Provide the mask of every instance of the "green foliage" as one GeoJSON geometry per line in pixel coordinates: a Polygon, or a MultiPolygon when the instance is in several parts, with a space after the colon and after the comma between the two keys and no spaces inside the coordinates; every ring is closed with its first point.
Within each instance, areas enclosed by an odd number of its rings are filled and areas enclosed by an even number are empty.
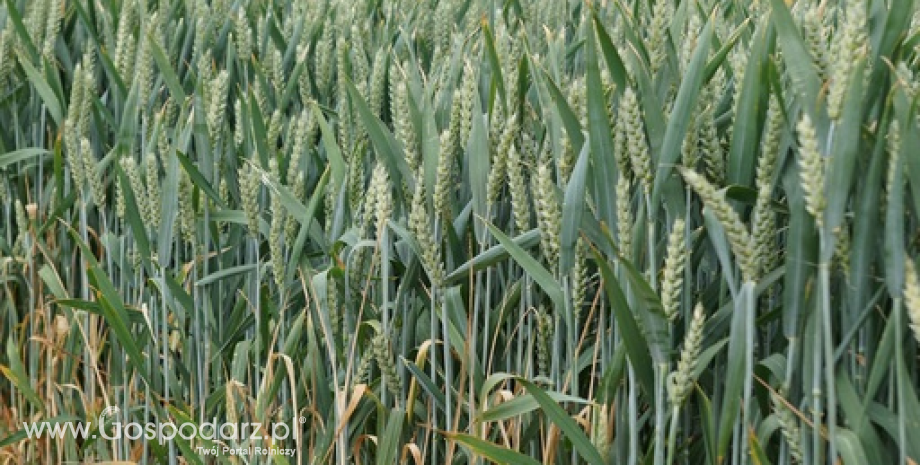
{"type": "Polygon", "coordinates": [[[216,442],[202,436],[174,441],[29,437],[23,422],[93,422],[111,405],[126,422],[256,423],[291,427],[287,438],[241,437],[223,441],[232,448],[294,449],[295,456],[252,456],[249,463],[704,463],[920,463],[919,364],[920,290],[915,261],[920,245],[920,80],[920,9],[912,0],[606,1],[377,0],[279,1],[6,0],[0,7],[0,386],[0,462],[238,463],[231,455],[203,456],[216,442]]]}

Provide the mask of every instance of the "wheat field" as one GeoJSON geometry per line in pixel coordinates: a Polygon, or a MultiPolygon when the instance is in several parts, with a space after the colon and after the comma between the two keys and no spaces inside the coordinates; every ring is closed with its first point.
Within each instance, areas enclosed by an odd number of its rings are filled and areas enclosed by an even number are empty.
{"type": "Polygon", "coordinates": [[[920,240],[920,8],[911,0],[355,0],[5,0],[0,12],[0,464],[74,463],[485,464],[920,464],[920,281],[915,266],[920,240]],[[166,423],[181,426],[172,436],[134,434],[166,423]],[[249,426],[245,434],[214,435],[215,425],[249,426]],[[51,436],[50,428],[76,425],[88,432],[51,436]]]}

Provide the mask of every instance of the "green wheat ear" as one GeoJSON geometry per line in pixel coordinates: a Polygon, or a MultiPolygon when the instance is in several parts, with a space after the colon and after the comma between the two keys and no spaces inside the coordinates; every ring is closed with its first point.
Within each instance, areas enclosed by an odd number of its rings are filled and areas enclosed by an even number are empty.
{"type": "Polygon", "coordinates": [[[630,259],[632,251],[632,230],[634,226],[633,221],[634,221],[631,208],[631,188],[632,184],[629,178],[625,175],[620,175],[617,181],[616,188],[617,235],[619,244],[620,253],[630,259]]]}
{"type": "Polygon", "coordinates": [[[684,340],[684,344],[676,370],[669,378],[668,391],[672,405],[679,406],[685,402],[693,386],[693,372],[696,367],[701,349],[702,338],[705,321],[705,314],[701,304],[696,304],[690,326],[684,340]]]}
{"type": "Polygon", "coordinates": [[[541,247],[551,270],[555,270],[558,266],[561,230],[561,211],[556,192],[556,187],[548,160],[538,166],[535,178],[536,208],[538,223],[541,234],[541,247]]]}
{"type": "MultiPolygon", "coordinates": [[[[390,339],[384,334],[380,333],[375,336],[372,342],[372,352],[378,366],[381,371],[386,373],[386,386],[392,393],[398,396],[401,394],[401,382],[397,371],[394,365],[392,351],[390,348],[390,339]]],[[[400,399],[397,397],[397,405],[400,399]]]]}
{"type": "Polygon", "coordinates": [[[661,295],[662,307],[668,319],[673,322],[677,317],[680,305],[680,297],[683,285],[683,279],[688,247],[685,243],[685,223],[683,219],[679,218],[674,221],[668,241],[664,270],[664,276],[661,282],[661,295]]]}
{"type": "Polygon", "coordinates": [[[386,168],[382,163],[378,163],[373,172],[371,192],[374,197],[374,233],[380,239],[393,211],[393,205],[389,175],[386,168]]]}
{"type": "Polygon", "coordinates": [[[920,342],[920,281],[918,281],[918,274],[913,260],[909,258],[905,260],[905,287],[903,293],[904,300],[910,322],[910,326],[916,339],[920,342]]]}
{"type": "MultiPolygon", "coordinates": [[[[20,429],[12,423],[84,417],[112,405],[137,422],[223,422],[291,425],[291,437],[271,441],[273,449],[291,448],[300,462],[347,463],[722,463],[727,464],[912,463],[918,381],[915,359],[920,330],[915,150],[920,92],[920,10],[911,1],[823,0],[556,1],[520,0],[239,1],[235,0],[16,0],[0,6],[0,399],[0,431],[20,429]],[[873,422],[853,422],[854,405],[869,405],[873,422]],[[679,175],[659,179],[665,165],[679,175]],[[57,384],[77,393],[61,396],[57,384]]],[[[201,451],[189,441],[34,439],[0,436],[5,462],[181,462],[201,451]]],[[[250,439],[217,441],[244,450],[250,439]]]]}
{"type": "MultiPolygon", "coordinates": [[[[270,189],[270,197],[271,217],[269,239],[269,248],[270,258],[272,265],[272,271],[277,289],[283,289],[285,272],[286,266],[283,248],[284,230],[287,218],[286,211],[283,206],[280,192],[275,189],[270,189]]],[[[270,173],[275,181],[280,181],[279,169],[276,159],[272,158],[269,163],[270,167],[270,173]]]]}
{"type": "Polygon", "coordinates": [[[571,280],[573,292],[573,320],[579,323],[581,316],[582,308],[586,302],[590,278],[590,271],[588,267],[587,257],[588,253],[587,246],[582,236],[577,238],[575,246],[575,261],[571,275],[571,280]]]}
{"type": "Polygon", "coordinates": [[[855,66],[861,54],[865,53],[867,45],[865,5],[864,1],[853,1],[847,3],[842,24],[838,25],[839,29],[832,42],[832,62],[830,66],[830,83],[827,102],[828,114],[832,120],[840,120],[844,99],[855,70],[855,66]]]}
{"type": "Polygon", "coordinates": [[[651,160],[639,104],[636,94],[631,88],[627,88],[624,92],[620,105],[620,109],[623,114],[626,152],[631,163],[631,170],[642,184],[644,190],[650,193],[652,185],[652,179],[651,160]]]}
{"type": "Polygon", "coordinates": [[[781,432],[789,447],[791,456],[796,463],[803,463],[804,457],[801,444],[799,422],[795,414],[787,404],[780,392],[771,392],[771,401],[779,423],[781,432]]]}
{"type": "Polygon", "coordinates": [[[435,211],[441,219],[448,222],[452,219],[453,185],[454,154],[451,149],[452,145],[452,138],[449,131],[441,132],[440,141],[440,149],[438,153],[438,159],[436,175],[436,180],[434,192],[434,203],[435,211]]]}
{"type": "Polygon", "coordinates": [[[537,338],[535,343],[537,356],[537,374],[541,377],[548,377],[550,364],[551,341],[554,334],[553,319],[549,311],[541,307],[534,314],[534,318],[536,325],[537,338]]]}
{"type": "Polygon", "coordinates": [[[423,172],[420,170],[417,176],[416,188],[412,200],[408,221],[410,230],[418,242],[422,254],[421,260],[433,284],[439,285],[443,279],[443,271],[441,260],[440,248],[434,239],[429,224],[430,220],[427,208],[427,201],[425,192],[423,172]]]}
{"type": "Polygon", "coordinates": [[[259,194],[262,184],[258,173],[252,164],[244,161],[242,167],[239,168],[238,177],[241,193],[245,192],[248,195],[241,195],[242,208],[246,217],[248,231],[251,236],[257,238],[259,237],[259,194]]]}
{"type": "Polygon", "coordinates": [[[804,193],[805,191],[806,208],[813,217],[820,228],[823,223],[823,214],[826,203],[824,192],[825,186],[825,176],[824,159],[818,148],[818,142],[814,126],[811,119],[807,114],[803,116],[797,127],[799,135],[800,147],[801,182],[804,193]]]}
{"type": "Polygon", "coordinates": [[[707,176],[713,183],[720,185],[724,183],[726,172],[726,164],[724,152],[716,123],[715,101],[724,80],[724,73],[720,70],[709,84],[701,91],[701,100],[708,103],[704,104],[702,110],[698,116],[699,122],[699,127],[698,131],[700,147],[700,153],[706,169],[707,176]]]}
{"type": "MultiPolygon", "coordinates": [[[[516,137],[517,129],[513,123],[514,115],[510,121],[492,122],[493,129],[490,135],[492,139],[493,145],[492,162],[490,168],[487,185],[487,199],[491,205],[498,201],[507,179],[510,175],[509,171],[509,160],[513,147],[514,138],[516,137]],[[500,134],[497,128],[503,128],[500,134]]],[[[496,119],[501,117],[501,105],[497,102],[494,110],[497,114],[493,115],[496,119]]]]}
{"type": "Polygon", "coordinates": [[[193,205],[193,184],[186,170],[182,170],[180,175],[179,190],[179,220],[178,224],[183,240],[194,249],[197,237],[196,230],[197,215],[193,205]]]}
{"type": "Polygon", "coordinates": [[[85,146],[86,150],[81,150],[84,162],[84,171],[88,174],[92,196],[92,200],[95,206],[100,209],[105,207],[107,196],[105,180],[106,172],[105,168],[101,161],[97,160],[92,152],[89,148],[88,142],[85,146]]]}
{"type": "Polygon", "coordinates": [[[142,198],[138,200],[142,203],[142,210],[144,222],[154,231],[159,229],[161,210],[160,200],[161,196],[158,161],[156,155],[152,152],[148,152],[144,158],[145,172],[145,181],[147,192],[147,198],[145,203],[142,198]]]}
{"type": "Polygon", "coordinates": [[[739,262],[739,266],[746,281],[755,281],[758,275],[757,270],[758,269],[755,251],[751,236],[738,214],[727,201],[723,191],[719,191],[702,176],[692,170],[682,169],[682,174],[687,183],[702,199],[707,208],[711,209],[717,219],[725,230],[731,248],[739,262]]]}
{"type": "MultiPolygon", "coordinates": [[[[120,163],[129,181],[129,184],[135,198],[138,199],[145,199],[148,195],[147,189],[141,179],[139,168],[137,163],[133,156],[128,156],[122,159],[120,163]]],[[[117,198],[117,202],[119,212],[118,216],[124,219],[124,214],[125,204],[124,195],[121,191],[121,183],[116,183],[117,198]]],[[[138,202],[142,209],[143,205],[138,202]]]]}

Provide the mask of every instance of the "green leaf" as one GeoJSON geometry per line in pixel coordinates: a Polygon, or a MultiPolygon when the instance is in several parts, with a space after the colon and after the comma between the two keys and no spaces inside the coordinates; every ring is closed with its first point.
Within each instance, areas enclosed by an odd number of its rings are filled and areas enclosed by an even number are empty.
{"type": "Polygon", "coordinates": [[[599,44],[612,79],[619,90],[624,90],[628,81],[628,74],[624,63],[599,17],[596,12],[593,16],[595,30],[599,44]]]}
{"type": "MultiPolygon", "coordinates": [[[[756,304],[754,294],[753,283],[745,282],[735,303],[736,307],[732,316],[725,376],[723,398],[719,418],[718,449],[718,457],[722,458],[727,450],[734,430],[734,426],[740,413],[740,409],[747,407],[742,401],[745,382],[752,373],[753,367],[749,367],[747,361],[748,352],[755,349],[749,346],[747,334],[749,325],[754,323],[749,320],[756,317],[748,311],[754,309],[756,304]]],[[[741,427],[746,430],[749,426],[745,424],[741,427]]]]}
{"type": "MultiPolygon", "coordinates": [[[[465,146],[469,179],[469,187],[472,198],[472,213],[477,216],[486,216],[488,207],[487,188],[490,166],[487,122],[480,107],[480,100],[477,92],[473,99],[472,109],[473,119],[467,148],[465,146]]],[[[485,232],[481,224],[477,222],[474,226],[477,237],[482,238],[485,232]]]]}
{"type": "Polygon", "coordinates": [[[589,463],[593,465],[604,465],[605,461],[598,450],[594,446],[578,424],[542,389],[531,382],[519,377],[517,381],[524,385],[527,390],[541,406],[543,412],[563,433],[572,443],[576,452],[589,463]]]}
{"type": "Polygon", "coordinates": [[[186,96],[179,79],[172,67],[169,59],[152,35],[147,35],[146,39],[148,42],[149,50],[153,57],[173,99],[175,103],[183,102],[186,96]]]}
{"type": "MultiPolygon", "coordinates": [[[[532,395],[527,394],[499,404],[482,412],[474,421],[478,423],[481,422],[494,422],[501,421],[528,413],[538,408],[540,405],[532,395]]],[[[555,402],[563,402],[587,404],[590,403],[588,400],[555,392],[546,392],[555,402]]]]}
{"type": "Polygon", "coordinates": [[[561,245],[560,266],[562,270],[569,270],[574,266],[576,251],[576,245],[586,203],[585,193],[588,168],[588,146],[584,144],[571,174],[565,193],[562,209],[561,245]]]}
{"type": "Polygon", "coordinates": [[[608,301],[617,323],[619,333],[626,348],[628,358],[640,384],[651,400],[654,391],[654,383],[653,362],[649,352],[649,345],[643,333],[639,328],[634,317],[634,313],[629,304],[613,271],[599,251],[594,250],[596,262],[600,271],[608,301]]]}
{"type": "Polygon", "coordinates": [[[14,337],[8,337],[6,342],[6,352],[8,367],[0,365],[0,372],[11,381],[13,385],[26,399],[29,403],[41,412],[45,412],[45,408],[37,393],[33,389],[28,375],[27,375],[14,337]]]}
{"type": "Polygon", "coordinates": [[[179,151],[176,151],[176,155],[181,165],[188,175],[193,184],[204,192],[217,206],[226,207],[223,201],[217,193],[191,160],[186,155],[179,151]]]}
{"type": "Polygon", "coordinates": [[[770,0],[772,7],[772,21],[776,30],[782,54],[791,78],[792,84],[799,96],[803,98],[803,108],[809,115],[813,121],[817,121],[817,104],[820,85],[820,81],[812,58],[802,38],[789,10],[784,0],[770,0]]]}
{"type": "Polygon", "coordinates": [[[449,432],[445,431],[441,431],[442,435],[463,445],[469,449],[473,454],[480,455],[497,464],[518,465],[540,465],[540,462],[532,458],[521,453],[481,439],[467,434],[449,432]]]}
{"type": "Polygon", "coordinates": [[[328,165],[315,185],[309,201],[305,209],[305,219],[301,223],[301,228],[293,245],[293,250],[289,261],[296,266],[289,266],[286,275],[287,280],[292,280],[295,272],[300,264],[303,254],[306,250],[305,243],[307,234],[309,231],[311,239],[322,244],[320,240],[324,239],[321,234],[312,234],[317,230],[318,222],[311,222],[315,217],[325,193],[326,186],[331,176],[331,171],[328,165]]]}
{"type": "Polygon", "coordinates": [[[560,309],[564,308],[564,296],[561,288],[550,272],[545,269],[541,264],[500,230],[490,223],[483,220],[491,232],[511,256],[524,270],[541,288],[554,304],[555,308],[560,309]]]}
{"type": "Polygon", "coordinates": [[[758,109],[761,103],[767,100],[763,97],[768,95],[769,87],[762,82],[763,70],[763,65],[768,58],[766,54],[767,41],[765,28],[755,34],[746,64],[743,80],[735,85],[741,85],[741,92],[733,126],[731,145],[728,156],[727,177],[728,182],[747,186],[752,184],[756,159],[752,154],[756,153],[757,141],[762,128],[758,125],[758,109]]]}
{"type": "MultiPolygon", "coordinates": [[[[280,197],[282,205],[288,213],[304,226],[308,226],[309,222],[313,220],[316,212],[316,204],[312,209],[304,206],[302,202],[294,196],[290,189],[282,184],[269,173],[258,167],[253,167],[260,173],[263,183],[271,190],[278,194],[280,197]]],[[[323,189],[319,189],[321,193],[323,189]]]]}
{"type": "Polygon", "coordinates": [[[565,97],[561,92],[556,84],[548,73],[544,73],[544,82],[549,92],[556,107],[556,110],[571,142],[573,149],[577,150],[584,145],[585,137],[578,118],[566,101],[565,97]]]}
{"type": "MultiPolygon", "coordinates": [[[[866,454],[870,459],[868,463],[886,463],[881,448],[881,442],[875,427],[870,421],[870,416],[866,403],[860,399],[845,370],[839,370],[836,375],[837,402],[846,420],[846,424],[859,437],[861,442],[865,447],[866,454]]],[[[895,420],[895,433],[891,438],[898,438],[896,422],[895,420]]]]}
{"type": "MultiPolygon", "coordinates": [[[[39,57],[39,53],[34,43],[33,39],[24,23],[22,14],[16,6],[13,0],[6,0],[6,6],[7,4],[6,12],[11,20],[17,35],[24,45],[29,56],[30,57],[23,57],[24,60],[31,60],[39,57]]],[[[10,57],[3,57],[4,61],[10,57]]]]}
{"type": "Polygon", "coordinates": [[[726,346],[728,342],[728,339],[724,339],[719,341],[704,349],[697,358],[697,363],[693,370],[692,377],[694,380],[699,378],[702,374],[708,370],[708,366],[712,361],[726,346]]]}
{"type": "Polygon", "coordinates": [[[502,98],[498,105],[507,100],[501,65],[496,49],[494,35],[488,23],[482,25],[482,27],[485,44],[486,56],[489,61],[493,84],[502,98]]]}
{"type": "MultiPolygon", "coordinates": [[[[181,452],[184,459],[189,461],[190,463],[203,465],[200,454],[197,453],[192,447],[192,442],[183,438],[178,436],[171,441],[176,444],[181,452]]],[[[166,407],[172,415],[177,419],[177,423],[181,425],[187,423],[198,425],[188,414],[173,405],[167,405],[166,407]]],[[[195,431],[200,431],[198,427],[195,431]]]]}
{"type": "Polygon", "coordinates": [[[703,441],[709,461],[709,463],[718,463],[716,457],[716,436],[715,421],[713,417],[712,406],[710,399],[706,395],[702,388],[696,388],[696,397],[699,401],[700,419],[703,441]]]}
{"type": "Polygon", "coordinates": [[[652,194],[652,205],[657,205],[663,187],[670,179],[670,175],[680,156],[682,143],[685,137],[691,114],[696,108],[696,104],[703,82],[706,60],[709,55],[713,26],[711,20],[704,29],[701,35],[684,78],[681,82],[676,99],[665,133],[657,163],[657,171],[654,178],[654,186],[652,194]]]}
{"type": "Polygon", "coordinates": [[[753,459],[753,464],[756,465],[772,465],[772,464],[764,451],[762,446],[757,436],[755,435],[750,435],[748,441],[750,449],[750,453],[753,459]]]}
{"type": "MultiPolygon", "coordinates": [[[[82,310],[97,315],[104,318],[106,315],[99,304],[85,300],[75,299],[60,299],[55,301],[56,304],[62,307],[77,309],[82,310]]],[[[141,312],[131,310],[127,312],[128,323],[132,324],[145,325],[147,322],[141,312]]]]}
{"type": "Polygon", "coordinates": [[[378,453],[376,463],[379,465],[387,465],[397,463],[398,459],[398,454],[401,449],[401,437],[404,423],[405,413],[402,409],[397,408],[390,410],[385,430],[379,441],[377,449],[378,453]]]}
{"type": "MultiPolygon", "coordinates": [[[[906,192],[904,179],[906,162],[915,155],[905,150],[907,146],[902,135],[902,143],[897,147],[898,153],[890,154],[888,164],[887,192],[883,235],[884,239],[885,277],[885,282],[892,297],[899,297],[904,289],[905,275],[905,226],[906,212],[905,198],[906,192]]],[[[901,128],[913,128],[914,124],[908,113],[902,109],[899,113],[898,122],[901,128]]],[[[913,132],[912,130],[904,131],[900,132],[913,132]]]]}
{"type": "Polygon", "coordinates": [[[867,458],[859,439],[851,430],[837,426],[836,435],[834,439],[837,450],[845,465],[860,465],[870,463],[867,458]]]}
{"type": "Polygon", "coordinates": [[[61,279],[53,268],[47,264],[45,264],[39,269],[38,273],[42,280],[56,299],[64,299],[68,297],[67,292],[61,279]]]}
{"type": "MultiPolygon", "coordinates": [[[[790,212],[786,242],[786,258],[784,263],[785,271],[782,299],[784,309],[783,316],[783,331],[787,338],[799,337],[799,329],[806,314],[806,299],[811,288],[817,259],[817,243],[814,230],[815,226],[814,220],[806,210],[803,201],[789,203],[790,212]]],[[[802,199],[804,195],[801,188],[798,164],[792,163],[782,182],[789,199],[802,199]]]]}
{"type": "MultiPolygon", "coordinates": [[[[824,215],[824,239],[828,245],[820,257],[821,263],[829,263],[834,253],[834,242],[837,236],[835,232],[845,219],[850,200],[854,174],[858,158],[862,153],[860,145],[863,120],[864,68],[864,60],[860,60],[856,63],[849,81],[850,85],[845,97],[841,120],[834,130],[832,156],[828,158],[826,189],[827,200],[824,215]]],[[[898,214],[903,216],[904,209],[898,209],[898,214]]]]}
{"type": "Polygon", "coordinates": [[[0,169],[4,169],[12,165],[29,159],[38,156],[50,153],[47,149],[34,147],[36,148],[25,148],[2,154],[0,154],[0,169]]]}
{"type": "Polygon", "coordinates": [[[741,37],[746,28],[750,26],[750,19],[747,19],[737,27],[728,39],[724,41],[719,49],[713,55],[707,64],[705,73],[704,82],[708,82],[717,72],[724,62],[725,58],[741,37]]]}
{"type": "Polygon", "coordinates": [[[273,143],[271,149],[267,139],[267,130],[265,122],[266,115],[263,115],[253,88],[250,88],[248,93],[249,105],[242,105],[243,111],[243,121],[248,123],[248,125],[244,123],[244,127],[248,126],[250,130],[249,133],[255,146],[256,152],[260,166],[267,169],[269,165],[269,159],[276,157],[274,144],[273,143]]]}
{"type": "Polygon", "coordinates": [[[669,324],[665,316],[663,307],[658,294],[651,286],[640,271],[629,261],[622,257],[618,257],[618,263],[625,272],[625,277],[629,282],[636,306],[633,313],[642,321],[643,332],[648,338],[648,347],[655,362],[659,364],[666,363],[669,359],[669,349],[670,345],[669,324]]]}
{"type": "Polygon", "coordinates": [[[19,62],[28,76],[29,80],[44,103],[49,113],[56,124],[61,127],[63,123],[63,111],[57,97],[48,83],[37,69],[33,67],[29,60],[21,56],[19,62]]]}
{"type": "Polygon", "coordinates": [[[153,270],[151,260],[150,242],[146,232],[146,228],[140,216],[140,211],[136,199],[136,194],[134,193],[127,175],[119,163],[114,163],[116,170],[117,182],[119,182],[123,193],[125,205],[125,218],[131,228],[134,235],[134,239],[144,267],[149,276],[153,276],[153,270]]]}
{"type": "MultiPolygon", "coordinates": [[[[403,359],[403,362],[408,370],[418,381],[420,385],[433,400],[436,407],[443,412],[445,409],[445,397],[443,391],[431,380],[429,376],[422,371],[416,364],[410,361],[403,359]]],[[[430,348],[429,350],[434,350],[434,348],[430,348]]]]}
{"type": "Polygon", "coordinates": [[[257,264],[246,264],[222,269],[216,272],[211,273],[199,280],[194,284],[197,286],[203,286],[231,277],[251,272],[257,268],[257,264]]]}
{"type": "Polygon", "coordinates": [[[896,318],[889,318],[885,325],[884,329],[879,337],[873,362],[868,366],[869,370],[869,376],[864,396],[868,399],[874,398],[892,367],[893,354],[895,343],[900,344],[900,334],[901,328],[896,323],[896,318]]]}
{"type": "MultiPolygon", "coordinates": [[[[607,109],[607,100],[605,96],[599,69],[594,34],[590,34],[586,41],[585,56],[587,96],[588,128],[591,157],[593,168],[591,181],[593,189],[592,197],[597,203],[597,211],[600,220],[608,225],[616,225],[616,216],[615,199],[610,193],[610,186],[616,179],[617,168],[613,156],[613,143],[607,109]]],[[[602,28],[596,21],[594,30],[602,28]]]]}
{"type": "Polygon", "coordinates": [[[632,69],[635,75],[633,83],[637,88],[648,140],[654,167],[658,165],[658,157],[661,151],[666,130],[666,119],[662,110],[664,106],[657,94],[653,76],[651,76],[639,49],[633,47],[629,49],[632,54],[632,69]]]}
{"type": "Polygon", "coordinates": [[[881,57],[892,58],[899,41],[910,28],[911,20],[914,16],[915,4],[914,0],[893,0],[886,9],[881,3],[876,7],[882,7],[887,12],[885,25],[874,28],[874,29],[882,32],[881,39],[878,43],[873,43],[870,49],[874,63],[873,67],[876,68],[883,65],[874,61],[881,57]]]}
{"type": "MultiPolygon", "coordinates": [[[[445,278],[445,284],[455,284],[458,282],[467,280],[472,271],[487,268],[508,258],[510,255],[508,251],[502,244],[493,246],[477,255],[468,261],[458,267],[445,278]]],[[[525,249],[538,246],[540,238],[539,230],[533,229],[512,239],[517,246],[525,249]]],[[[407,231],[402,237],[412,237],[407,231]]]]}
{"type": "Polygon", "coordinates": [[[318,123],[321,131],[321,138],[326,155],[332,171],[332,186],[337,188],[344,182],[347,166],[340,149],[335,139],[335,134],[324,117],[319,105],[313,105],[313,111],[314,117],[318,123]]]}
{"type": "MultiPolygon", "coordinates": [[[[353,104],[356,108],[378,155],[385,165],[394,185],[401,186],[404,179],[410,189],[414,189],[414,178],[411,173],[401,147],[394,137],[379,119],[370,109],[358,90],[351,81],[345,80],[353,104]]],[[[398,188],[396,195],[401,196],[400,192],[398,188]]]]}
{"type": "Polygon", "coordinates": [[[77,231],[71,228],[70,231],[74,241],[78,245],[87,264],[87,269],[92,283],[98,291],[96,297],[100,305],[106,322],[115,335],[118,342],[130,358],[128,362],[138,373],[146,384],[150,385],[151,381],[147,368],[147,360],[137,345],[137,339],[127,324],[130,319],[118,292],[101,266],[96,259],[91,249],[80,237],[77,231]]]}

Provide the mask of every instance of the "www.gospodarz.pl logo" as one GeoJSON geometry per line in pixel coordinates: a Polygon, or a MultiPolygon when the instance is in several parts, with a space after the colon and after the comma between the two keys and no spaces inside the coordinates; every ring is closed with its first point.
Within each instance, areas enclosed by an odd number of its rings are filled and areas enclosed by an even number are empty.
{"type": "Polygon", "coordinates": [[[253,440],[271,438],[274,442],[294,438],[294,429],[305,422],[305,417],[298,418],[290,425],[281,422],[268,425],[260,423],[237,423],[219,422],[215,419],[201,424],[186,422],[177,424],[172,422],[123,422],[121,416],[121,410],[114,405],[104,409],[97,419],[98,432],[94,431],[91,422],[85,424],[76,422],[52,423],[44,422],[23,424],[29,438],[39,438],[46,434],[52,438],[76,437],[84,439],[100,437],[107,440],[155,440],[162,444],[178,437],[187,440],[198,439],[228,441],[253,440]]]}

